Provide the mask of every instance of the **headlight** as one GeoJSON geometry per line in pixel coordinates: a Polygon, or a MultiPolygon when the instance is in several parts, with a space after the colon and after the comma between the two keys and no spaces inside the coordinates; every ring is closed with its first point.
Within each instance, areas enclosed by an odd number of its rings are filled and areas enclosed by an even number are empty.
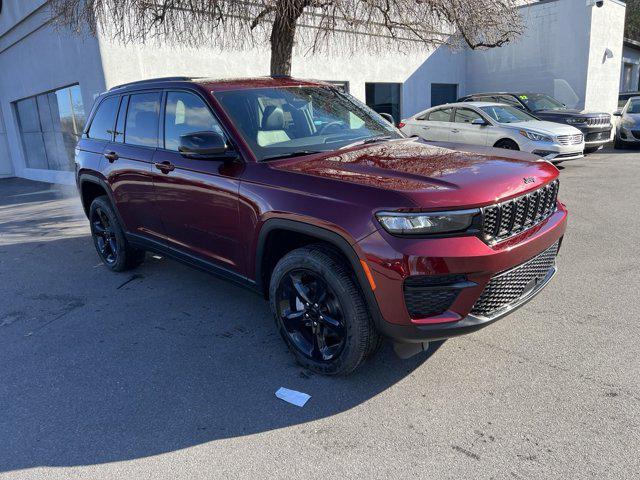
{"type": "Polygon", "coordinates": [[[629,118],[625,118],[627,119],[623,119],[621,123],[623,127],[632,128],[636,125],[635,121],[629,118]]]}
{"type": "Polygon", "coordinates": [[[530,139],[530,140],[552,142],[552,140],[550,137],[543,134],[533,132],[525,130],[520,130],[519,133],[524,136],[530,139]]]}
{"type": "Polygon", "coordinates": [[[443,212],[418,212],[414,213],[394,212],[378,212],[376,216],[378,220],[387,232],[394,234],[431,234],[462,231],[466,230],[471,226],[474,216],[480,212],[477,208],[472,210],[466,210],[443,212]]]}
{"type": "Polygon", "coordinates": [[[587,123],[587,119],[585,118],[567,118],[566,121],[566,123],[571,124],[583,124],[587,123]]]}

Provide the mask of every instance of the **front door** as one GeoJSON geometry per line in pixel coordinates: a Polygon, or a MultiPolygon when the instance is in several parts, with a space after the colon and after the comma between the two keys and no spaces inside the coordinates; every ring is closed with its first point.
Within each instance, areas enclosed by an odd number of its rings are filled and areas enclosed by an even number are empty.
{"type": "Polygon", "coordinates": [[[160,212],[167,241],[171,246],[228,269],[237,270],[241,252],[238,235],[239,216],[238,195],[240,175],[244,167],[237,163],[228,164],[221,160],[209,160],[186,158],[178,152],[181,135],[197,132],[212,131],[225,135],[218,121],[205,101],[196,92],[180,91],[170,91],[165,93],[164,123],[162,145],[154,157],[154,181],[158,208],[160,212]]]}
{"type": "Polygon", "coordinates": [[[420,121],[416,129],[418,135],[426,140],[440,142],[446,142],[450,141],[452,121],[451,120],[453,108],[443,108],[432,111],[426,116],[424,120],[420,121]]]}
{"type": "Polygon", "coordinates": [[[487,144],[487,129],[490,126],[484,125],[474,125],[473,122],[478,119],[484,120],[480,114],[471,109],[465,108],[457,108],[454,117],[454,121],[451,125],[451,131],[450,142],[484,146],[487,144]]]}

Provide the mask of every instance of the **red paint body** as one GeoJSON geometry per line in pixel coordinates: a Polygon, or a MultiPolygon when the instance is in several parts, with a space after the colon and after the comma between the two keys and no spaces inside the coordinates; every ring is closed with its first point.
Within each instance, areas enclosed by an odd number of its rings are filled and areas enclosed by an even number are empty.
{"type": "MultiPolygon", "coordinates": [[[[429,145],[414,139],[403,139],[284,160],[257,162],[240,134],[211,93],[219,90],[298,85],[325,85],[289,79],[265,79],[231,81],[157,82],[150,86],[125,87],[108,93],[123,95],[139,89],[196,91],[207,101],[237,146],[241,160],[233,163],[188,159],[177,153],[157,148],[130,147],[119,143],[82,139],[78,145],[77,162],[79,188],[85,197],[84,182],[94,180],[107,189],[128,233],[134,240],[143,238],[158,246],[183,253],[190,258],[209,263],[244,279],[247,283],[260,285],[258,258],[262,227],[271,219],[287,219],[333,232],[346,241],[359,261],[366,260],[376,285],[373,298],[385,324],[413,327],[456,322],[466,317],[491,276],[527,261],[558,241],[565,232],[567,213],[561,203],[553,215],[541,223],[506,241],[491,246],[475,235],[444,238],[403,238],[390,235],[378,223],[374,213],[383,210],[446,210],[481,207],[512,198],[537,189],[558,177],[558,170],[550,164],[510,159],[505,156],[494,156],[429,145]],[[410,275],[435,275],[461,272],[478,285],[463,290],[447,312],[436,317],[417,319],[410,318],[403,299],[403,280],[410,275]],[[153,165],[166,161],[176,166],[175,170],[165,174],[153,165]],[[114,151],[120,158],[111,163],[102,155],[114,151]],[[534,183],[523,183],[523,177],[533,177],[534,183]]],[[[422,335],[414,331],[406,337],[414,339],[422,335]]],[[[353,267],[359,275],[363,267],[358,265],[353,267]]],[[[360,287],[371,290],[368,281],[360,287]]]]}

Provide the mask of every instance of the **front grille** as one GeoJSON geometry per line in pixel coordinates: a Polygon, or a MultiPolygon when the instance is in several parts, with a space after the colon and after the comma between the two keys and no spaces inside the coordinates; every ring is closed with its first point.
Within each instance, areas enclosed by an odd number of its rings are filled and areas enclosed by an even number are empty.
{"type": "Polygon", "coordinates": [[[577,134],[573,135],[562,135],[557,137],[558,142],[562,145],[574,145],[582,143],[583,139],[583,135],[581,134],[577,134]]]}
{"type": "Polygon", "coordinates": [[[487,285],[471,311],[473,315],[486,317],[490,318],[519,300],[529,293],[544,280],[554,266],[559,246],[558,242],[534,258],[512,269],[494,276],[487,285]]]}
{"type": "Polygon", "coordinates": [[[483,208],[483,239],[488,243],[493,244],[513,236],[538,224],[553,214],[556,210],[559,181],[555,180],[540,189],[508,201],[483,208]]]}
{"type": "Polygon", "coordinates": [[[587,125],[591,127],[594,126],[609,125],[610,123],[610,116],[608,115],[601,115],[603,116],[595,117],[591,117],[587,119],[587,125]]]}
{"type": "Polygon", "coordinates": [[[406,278],[403,286],[405,303],[408,311],[412,318],[424,318],[441,314],[448,310],[462,288],[468,286],[464,275],[440,275],[438,276],[413,276],[406,278]]]}
{"type": "Polygon", "coordinates": [[[585,141],[589,142],[596,141],[600,141],[609,140],[610,136],[610,130],[605,130],[607,131],[588,133],[585,138],[585,141]]]}

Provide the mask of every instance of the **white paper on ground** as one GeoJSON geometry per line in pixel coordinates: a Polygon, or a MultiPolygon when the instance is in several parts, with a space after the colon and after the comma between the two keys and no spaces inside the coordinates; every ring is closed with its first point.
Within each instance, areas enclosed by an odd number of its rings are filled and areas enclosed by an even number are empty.
{"type": "Polygon", "coordinates": [[[285,401],[300,407],[304,406],[311,396],[305,393],[281,387],[275,392],[275,396],[285,401]]]}

